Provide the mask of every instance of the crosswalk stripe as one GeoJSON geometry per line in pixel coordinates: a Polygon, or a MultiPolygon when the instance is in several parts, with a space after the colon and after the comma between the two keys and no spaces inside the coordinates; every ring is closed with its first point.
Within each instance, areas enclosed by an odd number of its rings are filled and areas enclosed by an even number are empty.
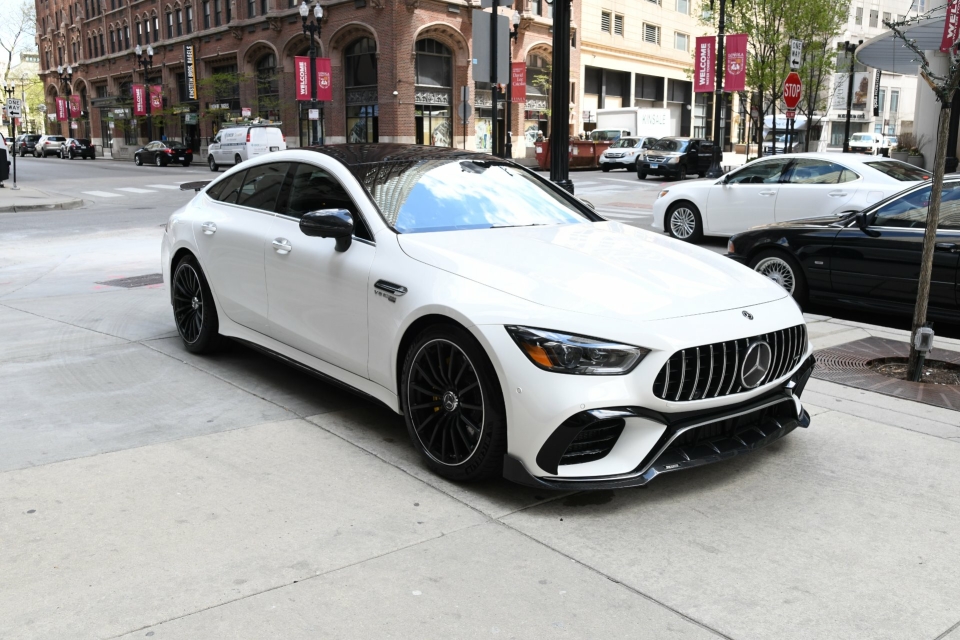
{"type": "Polygon", "coordinates": [[[155,193],[155,191],[147,189],[143,189],[132,187],[122,187],[117,189],[118,191],[122,191],[139,194],[155,193]]]}
{"type": "Polygon", "coordinates": [[[109,192],[101,191],[85,191],[81,193],[94,196],[106,198],[117,197],[122,197],[122,194],[118,194],[109,192]]]}
{"type": "Polygon", "coordinates": [[[165,189],[174,190],[179,190],[180,188],[179,184],[174,185],[164,184],[150,184],[145,186],[153,188],[165,189]]]}

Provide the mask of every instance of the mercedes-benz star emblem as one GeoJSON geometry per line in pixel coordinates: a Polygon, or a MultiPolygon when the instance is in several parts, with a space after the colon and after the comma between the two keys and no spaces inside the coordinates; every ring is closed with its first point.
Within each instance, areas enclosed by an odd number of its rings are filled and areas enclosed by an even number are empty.
{"type": "Polygon", "coordinates": [[[447,391],[444,395],[442,399],[443,408],[448,412],[453,412],[457,407],[459,403],[457,396],[451,391],[447,391]]]}
{"type": "Polygon", "coordinates": [[[750,389],[757,387],[765,378],[770,368],[772,357],[772,351],[768,343],[763,341],[756,341],[749,346],[743,360],[740,373],[741,378],[741,382],[745,388],[750,389]]]}
{"type": "Polygon", "coordinates": [[[745,310],[742,310],[742,315],[749,320],[753,320],[754,316],[749,312],[745,310]]]}

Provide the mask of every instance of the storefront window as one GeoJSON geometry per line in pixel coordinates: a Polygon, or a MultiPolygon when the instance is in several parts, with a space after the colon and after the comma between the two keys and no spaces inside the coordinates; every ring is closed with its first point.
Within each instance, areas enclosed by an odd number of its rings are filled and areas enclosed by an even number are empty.
{"type": "Polygon", "coordinates": [[[452,54],[446,46],[436,40],[426,39],[416,42],[416,81],[415,104],[416,138],[417,143],[437,146],[451,146],[453,141],[451,112],[452,82],[452,54]]]}
{"type": "Polygon", "coordinates": [[[534,148],[542,133],[542,139],[549,138],[549,120],[547,113],[549,106],[548,92],[550,77],[549,60],[543,56],[535,54],[529,54],[526,60],[526,102],[524,110],[524,117],[523,132],[525,147],[534,148]]]}
{"type": "Polygon", "coordinates": [[[360,38],[346,48],[344,58],[346,97],[346,123],[347,143],[378,142],[378,104],[376,42],[370,38],[360,38]]]}
{"type": "Polygon", "coordinates": [[[259,118],[275,121],[280,121],[279,108],[279,87],[276,58],[273,54],[268,54],[259,59],[256,65],[258,110],[259,118]]]}

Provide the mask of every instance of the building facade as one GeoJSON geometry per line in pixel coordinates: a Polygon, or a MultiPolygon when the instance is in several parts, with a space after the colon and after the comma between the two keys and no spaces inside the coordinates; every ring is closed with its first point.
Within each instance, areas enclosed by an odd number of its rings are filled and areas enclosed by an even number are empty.
{"type": "MultiPolygon", "coordinates": [[[[311,128],[307,103],[295,100],[294,57],[309,54],[310,40],[303,32],[296,0],[36,0],[41,73],[49,115],[56,113],[56,98],[79,94],[82,115],[67,122],[48,122],[62,132],[91,138],[109,154],[125,158],[149,138],[180,140],[202,154],[219,127],[252,120],[280,123],[289,147],[308,144],[311,128]],[[135,117],[132,112],[132,88],[134,84],[162,85],[163,109],[152,117],[135,117]],[[191,100],[184,44],[192,46],[197,93],[191,100]],[[133,52],[137,44],[153,47],[152,65],[144,71],[133,52]],[[73,75],[64,77],[67,64],[73,75]]],[[[457,0],[321,0],[324,11],[317,56],[331,58],[333,100],[321,104],[319,128],[323,142],[400,142],[489,149],[492,112],[491,85],[473,78],[472,11],[480,2],[457,0]],[[462,88],[467,86],[466,120],[460,116],[462,88]]],[[[517,37],[509,42],[512,60],[528,60],[528,84],[551,59],[552,21],[546,0],[519,0],[500,10],[503,15],[521,14],[517,37]]],[[[527,102],[512,105],[510,116],[514,156],[526,156],[529,150],[520,137],[526,131],[543,129],[548,101],[542,85],[528,87],[527,102]]],[[[580,65],[578,48],[571,54],[574,83],[580,65]]],[[[501,101],[497,119],[504,123],[506,110],[501,101]]],[[[575,20],[579,14],[579,0],[573,0],[575,20]]]]}

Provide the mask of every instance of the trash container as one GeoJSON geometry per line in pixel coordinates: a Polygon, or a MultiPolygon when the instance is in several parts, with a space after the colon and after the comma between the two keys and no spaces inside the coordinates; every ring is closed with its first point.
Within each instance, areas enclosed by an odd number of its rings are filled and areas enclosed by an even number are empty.
{"type": "Polygon", "coordinates": [[[0,182],[2,182],[9,179],[10,175],[10,164],[5,146],[0,149],[0,182]]]}
{"type": "Polygon", "coordinates": [[[539,168],[545,171],[550,169],[550,147],[549,140],[546,139],[541,142],[535,142],[535,146],[536,158],[539,168]]]}

